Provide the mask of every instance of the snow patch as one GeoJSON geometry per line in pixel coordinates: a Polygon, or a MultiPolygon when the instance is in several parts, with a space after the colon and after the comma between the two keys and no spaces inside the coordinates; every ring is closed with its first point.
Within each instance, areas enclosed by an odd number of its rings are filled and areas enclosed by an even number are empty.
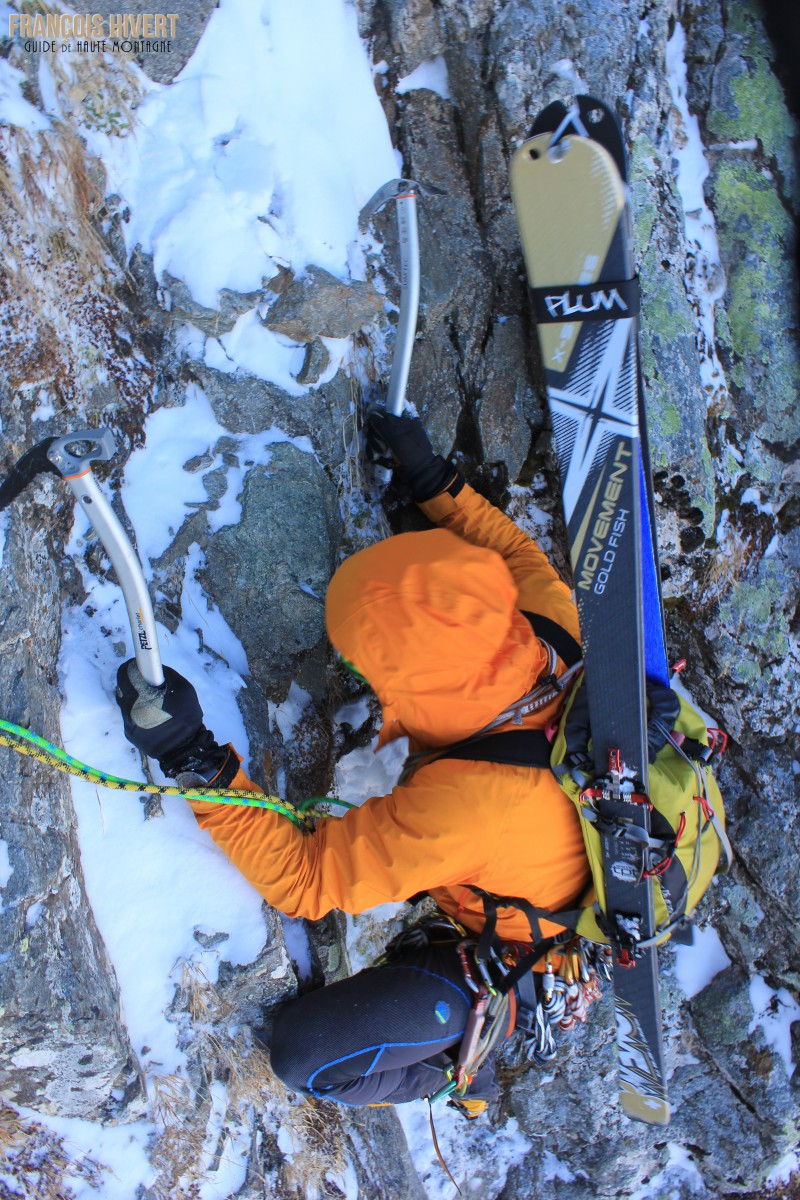
{"type": "Polygon", "coordinates": [[[750,981],[749,993],[755,1016],[749,1027],[751,1033],[759,1026],[768,1045],[781,1058],[788,1077],[792,1078],[796,1064],[792,1061],[791,1026],[794,1022],[800,1021],[800,1007],[785,987],[774,992],[760,975],[754,975],[750,981]]]}
{"type": "Polygon", "coordinates": [[[765,502],[762,501],[760,489],[752,487],[745,490],[742,494],[740,502],[740,506],[747,504],[751,504],[756,508],[758,512],[772,515],[774,512],[773,506],[769,501],[765,502]]]}
{"type": "MultiPolygon", "coordinates": [[[[467,1124],[460,1114],[440,1103],[433,1108],[433,1117],[443,1159],[465,1195],[482,1196],[496,1196],[502,1192],[509,1170],[520,1163],[532,1150],[532,1145],[520,1129],[516,1119],[512,1118],[502,1125],[490,1127],[485,1116],[467,1124]]],[[[432,1142],[427,1101],[416,1101],[397,1106],[395,1110],[403,1128],[412,1158],[429,1200],[453,1200],[453,1187],[439,1162],[432,1142]]]]}
{"type": "MultiPolygon", "coordinates": [[[[254,466],[269,466],[271,445],[287,441],[305,453],[314,453],[308,437],[291,437],[275,425],[260,434],[245,436],[232,435],[218,422],[208,398],[198,386],[187,387],[185,403],[179,407],[162,407],[148,417],[145,427],[145,446],[130,456],[124,472],[124,504],[136,534],[136,540],[145,575],[150,580],[153,575],[151,561],[158,558],[171,544],[183,523],[194,509],[208,504],[209,498],[204,482],[206,475],[224,468],[227,473],[227,487],[216,508],[205,509],[209,527],[213,533],[225,525],[238,524],[242,515],[239,498],[247,472],[254,466]],[[226,448],[225,457],[213,449],[223,437],[226,448]],[[238,466],[231,465],[231,452],[238,458],[238,466]],[[153,503],[153,488],[157,489],[158,503],[153,503]]],[[[76,524],[73,537],[86,537],[89,532],[88,518],[76,524]]],[[[80,542],[75,540],[70,549],[79,548],[80,542]]]]}
{"type": "Polygon", "coordinates": [[[341,758],[335,768],[334,794],[338,798],[359,806],[371,796],[380,796],[388,794],[396,784],[408,752],[408,738],[394,740],[377,752],[377,735],[369,746],[358,748],[341,758]]]}
{"type": "Polygon", "coordinates": [[[279,705],[268,702],[269,715],[272,722],[278,729],[285,744],[293,740],[295,727],[305,710],[312,701],[311,695],[299,686],[296,682],[292,681],[286,699],[279,705]]]}
{"type": "Polygon", "coordinates": [[[706,929],[694,928],[692,946],[675,945],[674,975],[688,1000],[702,991],[716,975],[727,968],[731,962],[716,931],[709,925],[706,929]]]}
{"type": "MultiPolygon", "coordinates": [[[[224,959],[238,965],[254,960],[267,936],[260,896],[199,827],[187,803],[179,798],[163,798],[164,817],[145,821],[136,793],[109,792],[75,779],[72,783],[83,869],[89,901],[118,978],[125,1022],[137,1054],[150,1047],[142,1061],[146,1077],[179,1071],[185,1060],[176,1043],[177,1027],[163,1016],[173,998],[183,961],[192,960],[213,983],[217,975],[219,952],[201,949],[192,935],[196,927],[229,933],[224,945],[224,959]]],[[[62,618],[61,684],[65,699],[61,714],[63,744],[72,755],[122,777],[141,778],[141,759],[125,739],[113,693],[119,659],[112,643],[131,639],[120,589],[81,570],[88,597],[83,608],[66,608],[62,618]]],[[[180,624],[174,634],[160,626],[158,632],[166,661],[195,684],[208,726],[247,755],[247,739],[236,699],[247,666],[245,654],[218,612],[210,609],[193,577],[201,558],[195,546],[189,553],[180,624]],[[202,650],[196,627],[199,619],[203,628],[202,650]]],[[[151,494],[158,495],[157,475],[151,478],[151,494]]]]}
{"type": "Polygon", "coordinates": [[[68,1170],[65,1180],[71,1187],[75,1200],[97,1200],[99,1193],[103,1200],[130,1200],[137,1188],[148,1189],[155,1182],[156,1174],[148,1155],[148,1142],[156,1131],[150,1122],[142,1121],[122,1125],[102,1124],[78,1118],[67,1118],[23,1108],[15,1108],[22,1119],[34,1125],[43,1124],[63,1141],[71,1163],[75,1164],[74,1174],[68,1170]],[[100,1194],[85,1176],[77,1171],[82,1162],[102,1164],[100,1194]]]}
{"type": "Polygon", "coordinates": [[[221,1082],[215,1081],[210,1086],[211,1104],[201,1156],[207,1173],[199,1187],[198,1200],[218,1200],[235,1195],[243,1186],[245,1182],[250,1144],[250,1139],[240,1127],[231,1122],[226,1122],[227,1100],[227,1089],[221,1082]]]}
{"type": "MultiPolygon", "coordinates": [[[[0,890],[4,890],[7,886],[14,869],[10,862],[8,850],[8,845],[4,840],[0,839],[0,890]]],[[[4,912],[5,906],[0,896],[0,913],[4,912]]]]}
{"type": "Polygon", "coordinates": [[[692,1195],[703,1197],[708,1195],[702,1175],[698,1169],[690,1152],[679,1143],[667,1142],[668,1160],[663,1170],[646,1184],[631,1195],[630,1200],[655,1200],[669,1193],[670,1183],[684,1184],[692,1195]]]}
{"type": "MultiPolygon", "coordinates": [[[[51,122],[40,111],[23,98],[20,87],[25,81],[24,73],[10,64],[6,59],[0,57],[0,123],[24,129],[35,133],[49,128],[51,122]]],[[[6,12],[12,11],[3,6],[6,12]]],[[[0,19],[2,19],[2,10],[0,10],[0,19]]]]}
{"type": "Polygon", "coordinates": [[[39,394],[37,406],[31,414],[31,420],[39,422],[43,422],[52,418],[56,415],[56,411],[52,396],[47,391],[43,389],[39,394]]]}
{"type": "Polygon", "coordinates": [[[399,80],[396,89],[397,94],[402,95],[416,89],[427,89],[433,91],[445,100],[450,100],[449,82],[446,64],[443,55],[436,58],[423,62],[414,71],[399,80]]]}
{"type": "Polygon", "coordinates": [[[357,237],[358,211],[381,184],[396,175],[396,162],[366,49],[358,35],[356,9],[342,0],[295,0],[290,6],[279,0],[223,0],[212,16],[190,61],[170,87],[152,86],[138,109],[136,140],[90,135],[93,150],[103,158],[109,177],[109,190],[119,192],[132,214],[124,230],[129,252],[138,244],[153,256],[157,277],[168,273],[186,283],[197,302],[215,309],[219,290],[257,291],[285,264],[298,273],[313,262],[342,278],[346,274],[349,244],[357,237]]]}
{"type": "Polygon", "coordinates": [[[581,1177],[587,1177],[582,1172],[577,1175],[573,1173],[569,1166],[560,1160],[551,1151],[544,1151],[543,1158],[543,1178],[548,1182],[558,1181],[568,1183],[574,1182],[581,1177]]]}
{"type": "Polygon", "coordinates": [[[306,982],[310,981],[312,977],[312,957],[311,946],[304,920],[300,918],[291,918],[283,914],[279,914],[283,930],[287,950],[301,981],[306,982]]]}
{"type": "Polygon", "coordinates": [[[788,1183],[792,1175],[800,1170],[800,1157],[796,1151],[791,1151],[783,1156],[769,1174],[766,1180],[767,1185],[771,1187],[777,1187],[779,1184],[788,1183]]]}

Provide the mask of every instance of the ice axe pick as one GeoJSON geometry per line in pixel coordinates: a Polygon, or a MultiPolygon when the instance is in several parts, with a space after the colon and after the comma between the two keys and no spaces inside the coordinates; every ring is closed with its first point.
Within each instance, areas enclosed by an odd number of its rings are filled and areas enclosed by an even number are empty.
{"type": "Polygon", "coordinates": [[[96,532],[114,569],[123,594],[132,631],[135,659],[141,674],[154,688],[163,686],[164,677],[152,605],[140,563],[126,533],[91,471],[90,462],[111,460],[116,450],[113,434],[107,427],[96,430],[82,429],[63,436],[46,438],[26,452],[16,463],[0,486],[0,511],[6,508],[38,474],[47,472],[57,475],[67,484],[96,532]]]}

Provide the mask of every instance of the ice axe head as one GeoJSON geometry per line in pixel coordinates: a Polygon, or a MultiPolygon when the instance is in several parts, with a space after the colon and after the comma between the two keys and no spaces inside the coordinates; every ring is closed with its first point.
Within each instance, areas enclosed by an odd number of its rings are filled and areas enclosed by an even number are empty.
{"type": "Polygon", "coordinates": [[[71,479],[86,473],[92,461],[108,461],[115,453],[114,436],[108,428],[97,430],[82,429],[60,437],[49,437],[42,440],[24,454],[14,465],[0,486],[0,511],[4,510],[39,474],[50,473],[64,479],[71,479]]]}

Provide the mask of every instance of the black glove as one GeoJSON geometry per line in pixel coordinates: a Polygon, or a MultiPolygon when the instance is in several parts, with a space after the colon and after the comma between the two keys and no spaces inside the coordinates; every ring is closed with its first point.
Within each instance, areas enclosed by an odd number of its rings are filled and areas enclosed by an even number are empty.
{"type": "Polygon", "coordinates": [[[387,447],[395,459],[401,481],[406,484],[415,500],[420,502],[433,498],[455,480],[463,485],[460,475],[442,456],[436,455],[420,419],[407,413],[397,416],[382,409],[374,409],[367,417],[367,436],[369,444],[387,447]]]}
{"type": "Polygon", "coordinates": [[[678,694],[670,688],[649,678],[646,683],[649,713],[647,730],[648,750],[648,757],[651,764],[655,761],[657,754],[666,744],[667,734],[671,733],[680,711],[680,702],[678,694]]]}
{"type": "Polygon", "coordinates": [[[149,757],[157,759],[162,770],[169,778],[190,774],[217,787],[228,786],[238,770],[239,761],[231,746],[220,747],[203,722],[203,714],[194,688],[185,678],[169,667],[164,667],[165,683],[159,689],[146,682],[133,659],[123,664],[118,671],[116,697],[123,719],[125,735],[134,746],[149,757]]]}

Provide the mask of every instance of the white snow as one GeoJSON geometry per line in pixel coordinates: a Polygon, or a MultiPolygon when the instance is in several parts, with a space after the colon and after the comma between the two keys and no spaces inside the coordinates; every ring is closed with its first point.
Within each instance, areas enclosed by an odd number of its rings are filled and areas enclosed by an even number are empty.
{"type": "Polygon", "coordinates": [[[758,512],[772,515],[774,511],[772,504],[768,501],[762,501],[760,489],[753,487],[749,487],[743,492],[740,501],[740,505],[751,504],[756,508],[758,512]]]}
{"type": "Polygon", "coordinates": [[[43,388],[39,394],[39,400],[36,408],[32,414],[32,420],[37,421],[47,421],[56,415],[56,411],[52,396],[43,388]]]}
{"type": "Polygon", "coordinates": [[[671,1184],[677,1184],[681,1195],[686,1187],[693,1196],[704,1197],[708,1195],[703,1178],[695,1163],[691,1153],[679,1143],[667,1142],[668,1160],[663,1170],[642,1187],[631,1194],[629,1200],[656,1200],[671,1193],[669,1189],[671,1184]]]}
{"type": "Polygon", "coordinates": [[[281,922],[287,950],[297,971],[298,977],[303,981],[309,981],[312,976],[312,962],[310,942],[304,921],[300,918],[292,918],[280,913],[281,922]]]}
{"type": "MultiPolygon", "coordinates": [[[[22,128],[32,132],[37,132],[49,128],[50,122],[47,117],[22,97],[20,87],[25,79],[23,72],[13,66],[4,58],[0,58],[0,123],[22,128]]],[[[0,9],[0,20],[7,30],[7,23],[2,20],[2,9],[0,9]]]]}
{"type": "MultiPolygon", "coordinates": [[[[303,452],[312,453],[308,438],[292,438],[275,426],[263,432],[237,438],[220,425],[206,396],[198,386],[189,385],[184,406],[159,408],[148,417],[145,427],[146,445],[129,459],[124,474],[124,504],[136,533],[136,542],[146,577],[153,576],[149,561],[157,558],[168,548],[185,519],[196,506],[208,500],[203,476],[224,466],[228,472],[228,487],[217,510],[208,511],[209,527],[215,531],[224,525],[238,523],[242,512],[238,499],[246,471],[254,464],[267,466],[270,460],[269,447],[278,442],[290,442],[303,452]],[[238,468],[226,466],[221,455],[212,453],[216,443],[224,436],[229,447],[234,440],[240,464],[238,468]],[[186,470],[186,464],[210,452],[208,464],[197,470],[186,470]]],[[[85,521],[77,527],[83,537],[89,524],[85,521]]]]}
{"type": "MultiPolygon", "coordinates": [[[[213,983],[221,957],[233,963],[250,963],[263,946],[267,934],[260,897],[201,830],[185,800],[164,798],[164,817],[145,821],[137,795],[108,791],[74,779],[72,785],[87,893],[103,940],[112,960],[119,983],[125,1023],[147,1078],[180,1070],[185,1058],[176,1046],[176,1027],[163,1016],[181,978],[182,962],[192,961],[213,983]],[[220,949],[204,951],[193,938],[194,930],[229,934],[220,949]]],[[[141,778],[139,758],[124,738],[113,694],[118,661],[109,640],[97,637],[98,626],[117,627],[126,620],[111,584],[90,587],[90,603],[98,610],[91,619],[82,608],[64,611],[61,669],[65,700],[61,716],[63,742],[69,753],[122,777],[141,778]]],[[[208,725],[246,751],[248,743],[234,693],[242,683],[237,673],[197,646],[197,636],[184,621],[175,636],[159,629],[166,662],[195,682],[208,725]]]]}
{"type": "Polygon", "coordinates": [[[395,784],[399,775],[408,752],[408,743],[406,738],[397,739],[376,753],[377,736],[369,746],[355,749],[338,761],[335,772],[334,794],[339,798],[354,804],[361,804],[369,797],[387,794],[395,784]]]}
{"type": "Polygon", "coordinates": [[[29,1122],[44,1125],[61,1138],[72,1163],[98,1163],[103,1165],[101,1191],[96,1190],[87,1179],[76,1172],[68,1175],[67,1180],[76,1200],[130,1200],[140,1183],[145,1189],[154,1182],[155,1174],[147,1156],[147,1143],[155,1129],[148,1121],[121,1125],[101,1124],[80,1119],[48,1115],[45,1119],[40,1113],[24,1108],[19,1108],[20,1116],[29,1122]]]}
{"type": "Polygon", "coordinates": [[[306,708],[311,702],[311,695],[293,681],[286,699],[278,706],[269,701],[269,711],[271,720],[280,732],[285,743],[292,740],[294,733],[294,728],[306,708]]]}
{"type": "Polygon", "coordinates": [[[718,973],[724,970],[731,964],[717,933],[712,926],[703,929],[695,927],[693,933],[693,942],[691,946],[675,945],[675,956],[674,973],[686,997],[690,998],[702,991],[718,973]]]}
{"type": "MultiPolygon", "coordinates": [[[[490,1127],[486,1115],[468,1124],[459,1114],[442,1103],[433,1107],[434,1124],[442,1155],[451,1173],[466,1196],[497,1196],[503,1189],[509,1170],[523,1160],[534,1148],[522,1132],[516,1119],[511,1117],[502,1125],[490,1127]]],[[[453,1187],[438,1160],[432,1140],[428,1105],[426,1101],[415,1101],[396,1108],[414,1162],[429,1200],[453,1200],[453,1187]]]]}
{"type": "Polygon", "coordinates": [[[546,1181],[551,1182],[557,1180],[561,1182],[568,1183],[575,1182],[578,1177],[565,1163],[558,1159],[556,1155],[549,1151],[545,1150],[543,1154],[543,1176],[546,1181]]]}
{"type": "Polygon", "coordinates": [[[8,850],[8,843],[0,838],[0,889],[5,889],[9,881],[14,869],[10,862],[8,850]]]}
{"type": "Polygon", "coordinates": [[[784,1155],[781,1159],[767,1176],[766,1182],[768,1186],[775,1187],[783,1183],[788,1183],[792,1175],[800,1169],[800,1157],[797,1151],[792,1151],[784,1155]]]}
{"type": "Polygon", "coordinates": [[[791,1025],[800,1019],[800,1006],[786,989],[782,988],[775,992],[759,974],[751,977],[749,991],[750,999],[755,1015],[748,1031],[752,1032],[759,1026],[767,1043],[780,1058],[788,1075],[791,1079],[795,1069],[795,1064],[792,1060],[791,1025]]]}
{"type": "Polygon", "coordinates": [[[417,89],[427,89],[434,92],[446,100],[450,100],[450,90],[446,64],[442,55],[434,59],[425,61],[409,74],[398,81],[396,92],[401,95],[417,89]]]}
{"type": "Polygon", "coordinates": [[[284,264],[298,272],[312,262],[343,278],[347,273],[359,209],[380,185],[396,175],[396,161],[365,48],[359,39],[355,9],[341,0],[258,0],[222,0],[189,63],[169,87],[152,86],[138,111],[136,140],[93,137],[109,171],[109,190],[121,193],[133,213],[125,231],[130,250],[138,243],[154,255],[156,274],[168,273],[184,281],[198,302],[213,309],[221,287],[244,292],[257,290],[284,264]]]}

